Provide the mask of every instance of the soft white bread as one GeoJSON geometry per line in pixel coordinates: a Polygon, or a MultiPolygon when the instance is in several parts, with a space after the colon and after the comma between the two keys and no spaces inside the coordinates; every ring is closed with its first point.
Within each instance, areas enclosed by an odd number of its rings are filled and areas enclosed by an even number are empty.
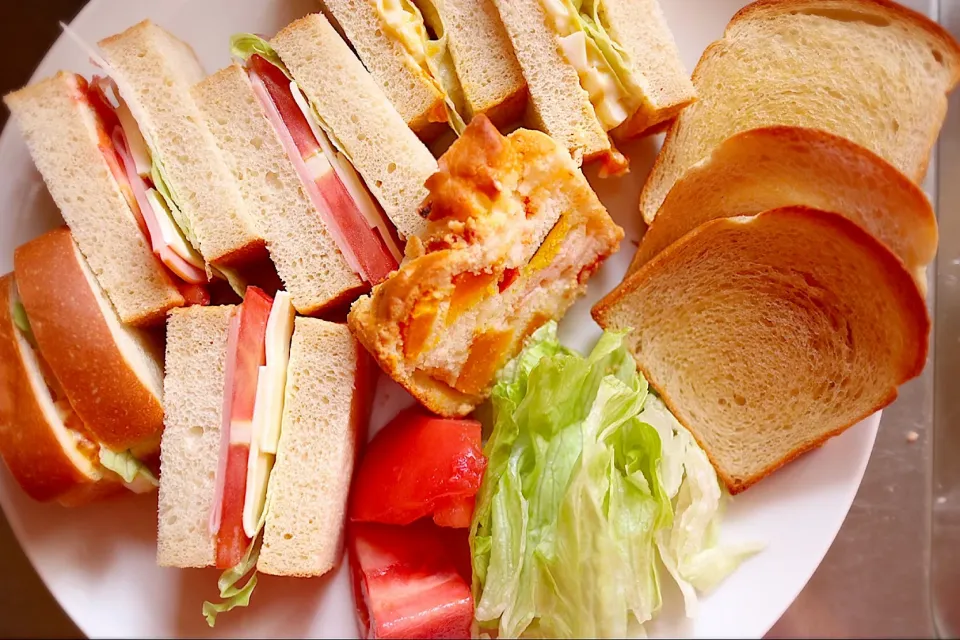
{"type": "Polygon", "coordinates": [[[926,287],[926,266],[935,256],[938,240],[937,223],[932,207],[922,190],[894,167],[870,151],[841,137],[815,129],[775,126],[746,131],[732,136],[713,149],[708,156],[690,168],[672,188],[653,222],[646,232],[630,267],[632,273],[672,243],[701,224],[715,218],[749,215],[789,205],[804,205],[841,214],[860,225],[893,250],[915,276],[922,290],[926,287]]]}
{"type": "Polygon", "coordinates": [[[417,209],[427,194],[424,183],[437,169],[436,159],[406,124],[375,81],[326,19],[321,14],[312,14],[290,24],[275,37],[272,44],[302,89],[339,142],[372,193],[400,233],[408,238],[423,228],[424,222],[417,209]]]}
{"type": "Polygon", "coordinates": [[[168,309],[184,305],[184,301],[162,264],[153,253],[111,171],[99,146],[103,137],[108,136],[86,97],[86,82],[74,73],[61,72],[54,76],[7,95],[4,99],[52,196],[99,281],[124,323],[147,325],[162,322],[168,309]]]}
{"type": "Polygon", "coordinates": [[[264,256],[264,243],[252,219],[247,215],[232,176],[223,161],[197,106],[190,96],[190,88],[206,76],[191,47],[147,19],[121,33],[100,41],[99,46],[123,97],[128,103],[148,143],[162,165],[177,204],[188,221],[199,244],[199,250],[208,262],[220,265],[231,265],[255,260],[264,256]]]}
{"type": "Polygon", "coordinates": [[[89,486],[105,483],[96,462],[98,447],[78,431],[83,428],[64,399],[55,396],[56,391],[47,386],[40,357],[14,323],[12,308],[19,301],[13,274],[0,277],[0,452],[11,474],[29,496],[38,501],[58,499],[89,486]]]}
{"type": "Polygon", "coordinates": [[[588,93],[581,86],[577,71],[568,62],[561,49],[550,17],[544,9],[541,0],[493,0],[513,47],[528,86],[529,96],[528,108],[533,126],[544,131],[567,149],[577,159],[589,159],[609,152],[611,148],[607,134],[597,118],[588,93]]]}
{"type": "Polygon", "coordinates": [[[162,349],[152,336],[143,330],[123,325],[103,293],[65,226],[51,231],[17,248],[14,255],[15,270],[21,298],[39,347],[75,411],[99,443],[117,452],[132,449],[136,455],[147,456],[157,451],[163,426],[162,383],[162,349]]]}
{"type": "Polygon", "coordinates": [[[165,427],[161,447],[161,471],[159,487],[157,561],[160,566],[181,567],[206,567],[214,564],[216,539],[209,528],[220,450],[227,337],[234,306],[194,307],[172,310],[167,321],[166,365],[164,381],[165,427]]]}
{"type": "Polygon", "coordinates": [[[653,258],[593,308],[594,319],[607,330],[632,330],[625,339],[640,368],[674,414],[696,436],[731,493],[741,492],[773,471],[894,401],[898,386],[922,372],[927,352],[930,323],[921,292],[898,258],[865,230],[841,215],[802,207],[789,207],[746,217],[723,218],[706,222],[653,258]]]}
{"type": "Polygon", "coordinates": [[[960,79],[960,48],[947,32],[925,17],[887,0],[759,0],[740,11],[728,25],[724,38],[708,46],[694,72],[693,81],[700,98],[674,121],[641,196],[640,208],[646,222],[652,221],[668,192],[684,172],[732,134],[749,129],[778,124],[822,129],[847,138],[873,151],[918,183],[924,177],[930,152],[946,114],[947,95],[960,79]]]}
{"type": "Polygon", "coordinates": [[[688,73],[681,60],[678,48],[658,0],[603,0],[600,6],[600,18],[609,34],[627,54],[626,58],[633,74],[646,80],[645,103],[633,116],[613,131],[612,135],[617,139],[633,137],[674,118],[678,113],[696,99],[696,93],[688,73]]]}
{"type": "Polygon", "coordinates": [[[347,500],[356,454],[365,437],[371,377],[369,358],[344,325],[298,316],[292,341],[278,454],[269,481],[269,504],[262,545],[257,568],[267,574],[306,577],[322,575],[335,566],[341,554],[347,500]]]}
{"type": "Polygon", "coordinates": [[[411,129],[422,136],[430,125],[447,122],[447,114],[443,94],[431,80],[427,72],[408,54],[403,42],[393,36],[379,12],[377,0],[324,0],[324,5],[340,27],[366,68],[379,84],[384,93],[411,129]]]}
{"type": "Polygon", "coordinates": [[[305,191],[304,187],[274,128],[267,118],[244,69],[236,63],[193,86],[193,96],[204,115],[208,126],[234,176],[248,212],[256,218],[278,273],[298,312],[309,315],[353,299],[364,289],[364,284],[349,266],[305,191]]]}

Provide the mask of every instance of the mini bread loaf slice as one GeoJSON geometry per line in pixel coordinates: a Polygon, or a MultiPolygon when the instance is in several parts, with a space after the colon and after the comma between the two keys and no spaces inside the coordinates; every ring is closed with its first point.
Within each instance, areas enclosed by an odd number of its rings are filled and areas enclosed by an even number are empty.
{"type": "Polygon", "coordinates": [[[705,158],[690,168],[673,187],[645,235],[630,266],[631,274],[675,241],[705,222],[717,218],[756,214],[766,210],[792,205],[803,205],[842,214],[871,233],[898,255],[915,277],[922,290],[926,290],[926,266],[934,259],[938,241],[937,221],[931,205],[922,190],[894,167],[874,153],[846,139],[820,130],[781,126],[749,130],[736,134],[721,143],[705,158]]]}
{"type": "Polygon", "coordinates": [[[921,291],[901,261],[875,238],[842,215],[802,207],[788,207],[748,217],[721,218],[704,223],[652,259],[592,309],[595,320],[607,330],[630,331],[625,339],[641,370],[677,418],[696,436],[731,493],[740,493],[780,467],[888,405],[896,398],[898,386],[921,373],[926,358],[930,323],[921,291]]]}
{"type": "Polygon", "coordinates": [[[117,452],[130,450],[137,456],[149,456],[157,451],[163,426],[162,383],[162,350],[154,337],[142,330],[123,325],[103,293],[66,226],[51,231],[17,248],[14,255],[15,272],[22,301],[41,352],[77,414],[100,444],[117,452]]]}
{"type": "Polygon", "coordinates": [[[960,47],[944,29],[926,17],[888,0],[759,0],[740,11],[728,25],[723,38],[707,47],[692,76],[699,100],[683,112],[672,126],[642,193],[640,207],[644,220],[651,223],[673,185],[689,167],[708,155],[719,144],[737,132],[765,126],[782,125],[816,128],[847,138],[881,156],[917,183],[924,177],[931,149],[938,136],[947,109],[947,95],[960,79],[960,47]]]}

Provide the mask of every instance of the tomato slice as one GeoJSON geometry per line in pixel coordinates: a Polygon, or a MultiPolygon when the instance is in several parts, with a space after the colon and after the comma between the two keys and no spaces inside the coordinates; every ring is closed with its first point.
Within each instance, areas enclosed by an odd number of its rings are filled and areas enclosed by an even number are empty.
{"type": "Polygon", "coordinates": [[[403,525],[440,511],[440,521],[451,526],[468,526],[472,512],[470,501],[479,489],[486,463],[481,451],[481,424],[473,420],[451,420],[432,417],[416,407],[402,412],[373,439],[359,465],[353,486],[350,516],[353,521],[403,525]]]}
{"type": "Polygon", "coordinates": [[[240,311],[240,321],[232,389],[226,389],[225,393],[231,393],[229,434],[223,434],[230,440],[224,472],[220,523],[217,531],[216,568],[226,569],[237,565],[251,542],[243,530],[243,512],[251,432],[259,367],[265,363],[265,340],[266,328],[273,300],[258,287],[249,286],[240,311]]]}

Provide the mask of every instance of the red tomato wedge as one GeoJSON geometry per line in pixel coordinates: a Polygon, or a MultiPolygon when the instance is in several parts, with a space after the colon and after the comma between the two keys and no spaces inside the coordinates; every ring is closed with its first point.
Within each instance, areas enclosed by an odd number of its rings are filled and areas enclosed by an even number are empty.
{"type": "Polygon", "coordinates": [[[405,525],[432,514],[437,523],[447,526],[468,527],[472,513],[472,500],[479,488],[487,462],[481,451],[481,425],[478,421],[443,419],[431,416],[416,407],[401,412],[370,442],[356,474],[352,490],[351,517],[353,521],[405,525]]]}
{"type": "Polygon", "coordinates": [[[290,88],[290,81],[280,69],[258,55],[253,55],[248,62],[255,91],[260,80],[281,122],[274,122],[270,105],[263,105],[281,140],[291,141],[296,148],[287,150],[314,205],[345,258],[364,280],[376,285],[398,266],[378,229],[373,228],[331,165],[305,116],[296,102],[290,88]]]}
{"type": "Polygon", "coordinates": [[[460,572],[450,546],[451,538],[434,524],[425,521],[402,527],[384,525],[351,523],[348,530],[348,542],[358,616],[362,636],[368,638],[471,638],[474,613],[473,601],[469,584],[460,572]]]}
{"type": "Polygon", "coordinates": [[[238,565],[250,543],[243,529],[243,513],[250,442],[259,367],[265,363],[265,337],[267,324],[273,300],[259,288],[251,286],[247,288],[240,312],[240,320],[232,371],[232,389],[225,389],[225,394],[230,394],[230,419],[228,432],[220,436],[227,439],[226,462],[224,467],[221,500],[221,515],[217,531],[216,568],[225,569],[238,565]]]}

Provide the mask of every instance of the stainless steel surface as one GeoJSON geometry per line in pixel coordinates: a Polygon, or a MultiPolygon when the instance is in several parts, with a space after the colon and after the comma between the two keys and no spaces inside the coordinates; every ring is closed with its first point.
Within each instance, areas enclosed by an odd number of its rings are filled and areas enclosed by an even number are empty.
{"type": "MultiPolygon", "coordinates": [[[[931,279],[931,299],[935,312],[935,348],[923,376],[902,388],[899,400],[885,412],[873,455],[857,498],[838,537],[811,581],[772,631],[769,637],[933,637],[938,631],[942,637],[960,637],[960,389],[956,388],[960,375],[960,95],[955,95],[939,147],[939,213],[942,237],[937,269],[931,279]],[[911,433],[918,434],[915,442],[908,441],[911,433]]],[[[57,606],[24,557],[0,513],[0,637],[79,637],[79,633],[57,606]]],[[[5,58],[0,93],[22,84],[55,36],[55,21],[70,16],[83,4],[82,0],[46,0],[30,3],[0,2],[0,35],[16,54],[5,58]]],[[[960,37],[960,0],[940,0],[940,19],[960,37]]],[[[0,112],[0,127],[6,117],[0,112]]]]}

